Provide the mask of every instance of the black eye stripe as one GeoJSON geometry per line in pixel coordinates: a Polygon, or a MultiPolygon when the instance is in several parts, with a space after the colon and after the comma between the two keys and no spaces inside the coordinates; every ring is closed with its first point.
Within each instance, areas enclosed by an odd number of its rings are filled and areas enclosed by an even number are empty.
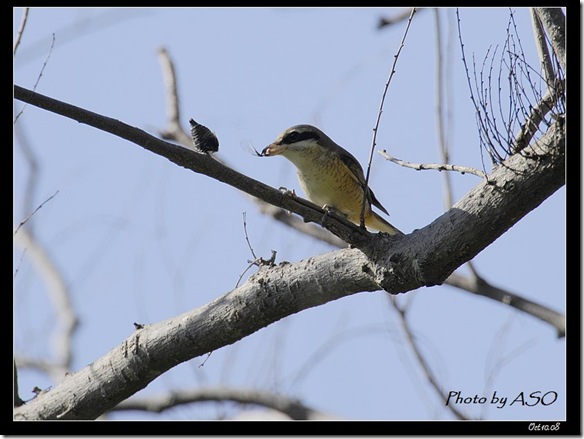
{"type": "Polygon", "coordinates": [[[304,132],[292,131],[285,136],[282,141],[283,144],[291,144],[310,139],[319,140],[319,137],[317,133],[306,131],[304,132]]]}

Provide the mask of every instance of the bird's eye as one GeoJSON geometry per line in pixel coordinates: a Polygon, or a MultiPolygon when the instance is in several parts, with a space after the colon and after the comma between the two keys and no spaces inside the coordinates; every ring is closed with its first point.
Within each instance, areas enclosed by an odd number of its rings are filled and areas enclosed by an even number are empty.
{"type": "Polygon", "coordinates": [[[297,131],[293,131],[286,135],[285,139],[285,143],[289,143],[288,144],[297,142],[299,139],[299,134],[297,131]]]}

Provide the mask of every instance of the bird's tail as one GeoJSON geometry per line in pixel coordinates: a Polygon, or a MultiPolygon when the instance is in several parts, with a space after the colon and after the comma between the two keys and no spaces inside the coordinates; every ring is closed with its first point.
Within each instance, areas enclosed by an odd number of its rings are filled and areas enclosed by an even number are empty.
{"type": "Polygon", "coordinates": [[[401,235],[405,234],[392,225],[379,215],[375,212],[371,211],[371,215],[367,217],[365,223],[366,227],[379,231],[387,233],[391,235],[401,235]]]}

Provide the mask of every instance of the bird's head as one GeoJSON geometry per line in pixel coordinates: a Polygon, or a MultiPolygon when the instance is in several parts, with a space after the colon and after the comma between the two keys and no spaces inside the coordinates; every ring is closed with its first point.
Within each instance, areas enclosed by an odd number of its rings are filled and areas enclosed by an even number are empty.
{"type": "Polygon", "coordinates": [[[264,156],[284,155],[285,156],[323,145],[325,140],[328,139],[326,135],[316,127],[309,125],[297,125],[287,129],[279,135],[275,141],[263,149],[262,154],[264,156]]]}

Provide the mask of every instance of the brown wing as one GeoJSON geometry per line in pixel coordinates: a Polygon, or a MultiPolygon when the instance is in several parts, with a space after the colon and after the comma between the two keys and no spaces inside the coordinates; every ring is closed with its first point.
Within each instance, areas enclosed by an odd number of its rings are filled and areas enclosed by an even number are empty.
{"type": "MultiPolygon", "coordinates": [[[[363,187],[365,186],[365,178],[363,170],[357,159],[351,154],[343,148],[335,144],[339,156],[344,165],[349,169],[351,173],[354,177],[357,182],[363,187]]],[[[370,187],[368,188],[367,195],[369,203],[377,207],[383,212],[388,215],[389,215],[388,211],[384,208],[374,194],[370,187]]]]}

